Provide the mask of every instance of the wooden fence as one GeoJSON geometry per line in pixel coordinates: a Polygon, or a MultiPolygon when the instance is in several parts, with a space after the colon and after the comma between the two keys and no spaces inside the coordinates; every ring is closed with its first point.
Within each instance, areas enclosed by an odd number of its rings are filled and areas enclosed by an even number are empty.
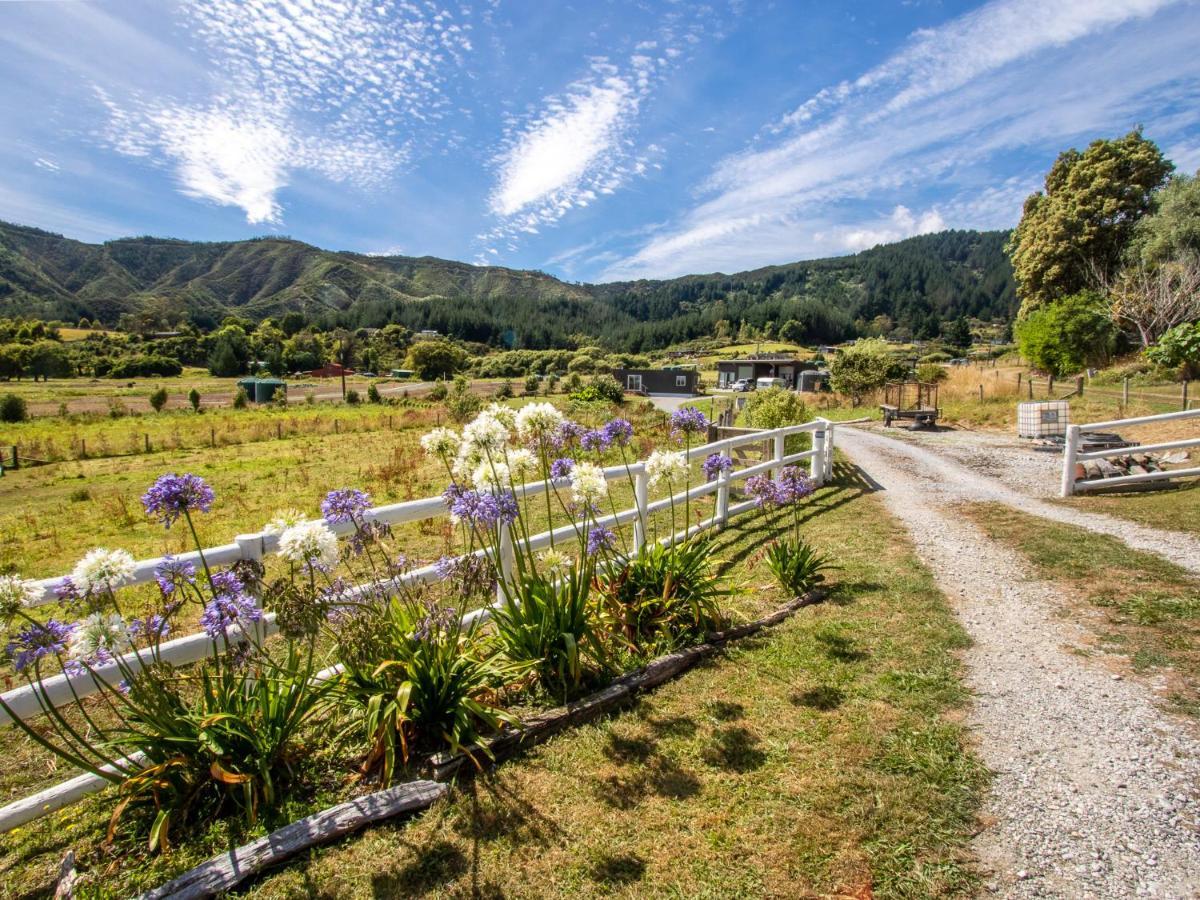
{"type": "MultiPolygon", "coordinates": [[[[749,431],[689,449],[690,462],[718,452],[733,461],[733,468],[714,479],[677,494],[651,501],[645,461],[604,469],[607,481],[634,477],[634,507],[599,517],[595,524],[616,527],[633,524],[634,551],[647,543],[646,524],[650,516],[684,500],[716,495],[713,515],[662,540],[672,544],[756,509],[753,499],[731,504],[731,492],[738,482],[757,474],[776,473],[784,466],[806,461],[811,478],[820,485],[831,476],[836,424],[822,418],[804,424],[763,431],[749,431]],[[765,461],[739,467],[742,447],[764,443],[773,450],[765,461]],[[786,438],[801,434],[812,435],[812,449],[786,454],[786,438]]],[[[11,712],[25,721],[44,713],[47,708],[63,706],[100,691],[102,685],[120,677],[116,662],[73,676],[62,674],[4,693],[3,698],[11,712]]],[[[140,761],[136,755],[120,761],[107,778],[87,773],[0,808],[0,834],[71,804],[119,779],[119,769],[133,769],[140,761]]],[[[240,560],[258,560],[278,550],[278,535],[262,532],[236,536],[231,543],[203,550],[204,559],[210,567],[228,566],[240,560]]],[[[441,496],[376,507],[363,514],[366,520],[396,525],[434,519],[449,515],[441,496]]],[[[157,659],[176,665],[193,663],[210,655],[213,640],[203,631],[161,643],[157,659]]],[[[578,533],[575,521],[528,538],[528,549],[537,550],[578,533]]],[[[161,557],[137,562],[133,577],[123,587],[152,582],[161,557]]],[[[569,484],[568,478],[553,482],[532,482],[513,489],[520,496],[531,496],[569,484]]],[[[400,582],[409,584],[433,582],[438,576],[433,565],[407,572],[400,582]]],[[[149,648],[125,653],[121,662],[135,671],[153,661],[149,648]]],[[[275,617],[268,611],[254,627],[258,641],[276,632],[275,617]]],[[[54,602],[61,577],[40,581],[42,604],[54,602]]],[[[513,561],[513,538],[510,534],[503,542],[500,566],[506,571],[513,561]]],[[[464,621],[485,621],[491,615],[489,606],[466,614],[464,621]]],[[[355,530],[351,522],[330,526],[342,537],[355,530]]],[[[9,712],[0,708],[0,728],[13,725],[9,712]]],[[[172,557],[200,564],[199,551],[172,557]]],[[[337,665],[318,674],[316,678],[332,678],[341,670],[337,665]]],[[[236,642],[242,633],[236,625],[229,629],[229,640],[236,642]]],[[[357,589],[365,594],[373,585],[359,585],[357,589]]]]}

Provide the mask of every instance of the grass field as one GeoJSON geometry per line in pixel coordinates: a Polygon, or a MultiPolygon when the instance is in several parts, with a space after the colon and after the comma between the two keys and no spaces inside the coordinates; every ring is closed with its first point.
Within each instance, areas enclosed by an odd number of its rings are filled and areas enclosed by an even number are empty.
{"type": "Polygon", "coordinates": [[[1186,571],[1153,554],[1132,549],[1119,540],[1017,511],[999,503],[967,505],[966,514],[991,537],[1009,544],[1031,562],[1037,577],[1064,585],[1086,606],[1098,612],[1102,620],[1098,650],[1126,654],[1137,671],[1153,671],[1168,681],[1168,697],[1173,709],[1200,717],[1200,582],[1186,571]]]}
{"type": "MultiPolygon", "coordinates": [[[[964,696],[956,653],[967,641],[904,534],[852,469],[838,466],[838,481],[814,495],[803,532],[841,565],[829,601],[807,609],[765,636],[749,640],[642,699],[629,710],[560,736],[489,775],[458,784],[449,799],[410,822],[391,824],[310,854],[251,886],[253,896],[825,896],[842,892],[883,897],[966,897],[976,885],[966,844],[975,827],[975,812],[986,778],[957,719],[964,696]]],[[[153,885],[227,846],[261,832],[227,824],[161,858],[118,840],[115,855],[101,848],[108,806],[99,798],[11,834],[0,854],[0,893],[15,897],[46,889],[64,849],[74,847],[84,871],[105,873],[84,888],[98,896],[123,896],[153,885]]],[[[773,607],[784,599],[766,579],[757,554],[764,535],[758,519],[745,518],[716,538],[713,555],[735,593],[739,619],[773,607]]],[[[345,764],[323,757],[324,779],[284,811],[285,818],[301,815],[345,796],[345,764]]]]}

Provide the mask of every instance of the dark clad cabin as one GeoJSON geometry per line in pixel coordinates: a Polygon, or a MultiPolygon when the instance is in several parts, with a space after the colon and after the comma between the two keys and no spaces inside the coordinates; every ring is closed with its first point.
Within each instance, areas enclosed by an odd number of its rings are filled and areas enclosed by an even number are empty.
{"type": "Polygon", "coordinates": [[[691,396],[696,395],[699,375],[695,368],[679,368],[659,369],[613,369],[612,374],[626,391],[651,395],[676,395],[691,396]]]}

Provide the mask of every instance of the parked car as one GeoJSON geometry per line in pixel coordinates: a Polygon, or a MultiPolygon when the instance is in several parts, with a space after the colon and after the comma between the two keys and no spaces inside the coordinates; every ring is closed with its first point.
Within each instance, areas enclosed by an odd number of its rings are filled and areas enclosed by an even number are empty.
{"type": "Polygon", "coordinates": [[[749,392],[755,390],[755,382],[751,379],[739,379],[730,386],[732,391],[737,392],[749,392]]]}
{"type": "Polygon", "coordinates": [[[786,388],[788,385],[785,379],[778,377],[761,377],[757,379],[756,388],[765,390],[777,387],[780,388],[786,388]]]}

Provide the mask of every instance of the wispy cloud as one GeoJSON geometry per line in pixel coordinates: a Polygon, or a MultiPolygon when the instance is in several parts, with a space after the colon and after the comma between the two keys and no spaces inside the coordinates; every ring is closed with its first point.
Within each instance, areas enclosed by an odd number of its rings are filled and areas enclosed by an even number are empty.
{"type": "Polygon", "coordinates": [[[184,195],[241,208],[249,223],[277,223],[283,218],[279,194],[295,171],[311,171],[338,182],[378,185],[406,163],[418,143],[427,143],[437,131],[425,126],[443,117],[451,104],[444,89],[447,75],[471,51],[470,26],[449,10],[391,0],[300,0],[296,2],[193,0],[182,8],[181,22],[201,40],[217,88],[207,97],[160,95],[144,91],[115,96],[98,83],[95,89],[111,115],[102,136],[116,151],[170,167],[184,195]]]}
{"type": "MultiPolygon", "coordinates": [[[[915,33],[899,52],[858,78],[826,88],[780,120],[768,125],[747,150],[721,160],[698,192],[703,200],[670,228],[606,270],[603,277],[613,279],[720,269],[727,271],[823,252],[843,252],[939,226],[977,227],[979,219],[994,224],[996,203],[1014,201],[1007,224],[1019,214],[1019,197],[985,187],[974,168],[1001,151],[1054,145],[1093,130],[1125,127],[1134,111],[1165,111],[1196,86],[1200,73],[1194,8],[1181,8],[1144,21],[1173,3],[1169,0],[1083,0],[1046,4],[1032,0],[998,0],[941,27],[915,33]],[[955,202],[919,213],[910,212],[924,185],[958,186],[955,202]],[[1120,42],[1107,39],[1121,23],[1120,42]],[[1132,40],[1129,32],[1140,28],[1147,31],[1132,40]],[[1172,15],[1185,19],[1191,26],[1182,28],[1172,15]]],[[[1028,171],[1011,173],[1022,187],[1031,184],[1028,171]]]]}

